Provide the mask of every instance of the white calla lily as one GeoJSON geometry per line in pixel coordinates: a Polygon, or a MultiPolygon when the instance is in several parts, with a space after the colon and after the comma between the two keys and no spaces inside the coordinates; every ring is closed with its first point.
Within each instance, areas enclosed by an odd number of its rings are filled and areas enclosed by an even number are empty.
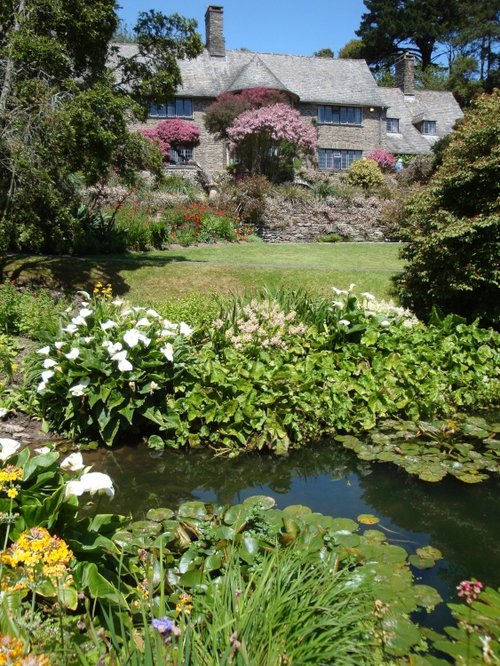
{"type": "Polygon", "coordinates": [[[60,464],[61,469],[68,471],[75,472],[82,470],[84,467],[82,454],[79,452],[75,452],[66,457],[60,464]]]}
{"type": "Polygon", "coordinates": [[[6,460],[11,456],[17,452],[21,445],[19,441],[9,438],[0,438],[0,459],[2,462],[6,460]]]}
{"type": "Polygon", "coordinates": [[[68,498],[72,496],[80,496],[86,492],[88,492],[92,495],[103,492],[113,499],[114,495],[114,488],[111,478],[106,474],[99,472],[89,472],[82,475],[79,480],[70,481],[66,484],[65,493],[65,497],[68,498]]]}
{"type": "Polygon", "coordinates": [[[65,357],[70,360],[74,360],[79,357],[80,353],[80,352],[79,348],[74,347],[72,347],[69,353],[65,354],[65,357]]]}

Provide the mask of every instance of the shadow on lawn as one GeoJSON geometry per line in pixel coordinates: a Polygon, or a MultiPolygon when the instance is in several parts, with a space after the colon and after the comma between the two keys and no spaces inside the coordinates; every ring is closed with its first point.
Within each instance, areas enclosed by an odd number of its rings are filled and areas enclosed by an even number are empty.
{"type": "Polygon", "coordinates": [[[51,289],[56,289],[71,293],[77,290],[92,290],[98,280],[104,284],[112,284],[114,295],[125,295],[129,290],[129,286],[120,274],[122,270],[131,271],[148,267],[156,267],[160,268],[175,263],[191,261],[181,254],[177,253],[159,256],[151,255],[133,255],[81,257],[63,256],[6,255],[0,258],[0,283],[10,281],[20,285],[43,287],[51,289]]]}

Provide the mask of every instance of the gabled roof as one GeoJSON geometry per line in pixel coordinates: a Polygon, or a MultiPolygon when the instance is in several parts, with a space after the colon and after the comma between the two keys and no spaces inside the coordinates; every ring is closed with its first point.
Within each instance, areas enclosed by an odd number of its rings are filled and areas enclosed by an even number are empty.
{"type": "Polygon", "coordinates": [[[406,95],[398,88],[380,88],[380,91],[383,97],[387,117],[399,119],[399,133],[388,133],[385,140],[385,145],[387,149],[395,153],[426,153],[438,139],[450,133],[456,121],[464,116],[452,93],[443,91],[416,90],[414,95],[406,95]],[[423,120],[436,121],[436,136],[423,135],[417,126],[423,120]]]}
{"type": "MultiPolygon", "coordinates": [[[[184,96],[213,98],[224,92],[253,87],[272,87],[292,93],[302,102],[382,107],[384,103],[378,86],[364,60],[320,58],[314,57],[251,52],[247,51],[227,50],[225,57],[212,57],[206,50],[194,60],[180,60],[179,64],[183,85],[177,90],[177,95],[184,96]]],[[[134,44],[119,45],[121,54],[129,56],[137,52],[134,44]]]]}

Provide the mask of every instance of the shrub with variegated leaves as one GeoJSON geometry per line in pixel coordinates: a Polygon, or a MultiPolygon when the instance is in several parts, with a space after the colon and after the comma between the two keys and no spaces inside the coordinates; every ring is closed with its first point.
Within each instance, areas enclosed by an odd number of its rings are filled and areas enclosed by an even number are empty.
{"type": "Polygon", "coordinates": [[[160,417],[157,406],[164,404],[172,386],[177,364],[181,361],[192,330],[186,323],[173,323],[163,318],[155,310],[129,306],[120,299],[111,300],[104,291],[91,297],[82,291],[86,299],[76,310],[64,314],[58,333],[50,343],[33,353],[28,374],[28,390],[47,426],[75,438],[96,439],[111,445],[123,432],[147,434],[155,432],[167,416],[164,406],[160,417]]]}

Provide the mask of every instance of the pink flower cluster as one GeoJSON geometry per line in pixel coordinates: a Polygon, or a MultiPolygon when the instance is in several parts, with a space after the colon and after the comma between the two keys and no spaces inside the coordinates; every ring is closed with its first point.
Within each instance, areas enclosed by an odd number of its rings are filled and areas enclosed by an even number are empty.
{"type": "Polygon", "coordinates": [[[314,127],[310,124],[303,122],[298,111],[282,103],[243,112],[236,119],[227,132],[230,139],[236,146],[252,135],[263,133],[275,142],[287,141],[306,153],[314,154],[316,147],[316,132],[314,127]]]}
{"type": "Polygon", "coordinates": [[[368,156],[368,159],[372,160],[378,164],[382,171],[390,171],[395,169],[396,160],[393,154],[378,147],[373,150],[368,156]]]}
{"type": "Polygon", "coordinates": [[[195,145],[199,143],[199,138],[200,132],[198,126],[191,122],[185,121],[181,119],[170,119],[159,122],[154,128],[139,130],[142,134],[152,141],[156,142],[164,156],[168,158],[168,150],[170,146],[179,144],[186,145],[195,145]]]}
{"type": "Polygon", "coordinates": [[[483,584],[479,581],[461,581],[457,587],[458,595],[459,597],[464,598],[465,602],[469,605],[476,599],[477,599],[483,588],[483,584]]]}

